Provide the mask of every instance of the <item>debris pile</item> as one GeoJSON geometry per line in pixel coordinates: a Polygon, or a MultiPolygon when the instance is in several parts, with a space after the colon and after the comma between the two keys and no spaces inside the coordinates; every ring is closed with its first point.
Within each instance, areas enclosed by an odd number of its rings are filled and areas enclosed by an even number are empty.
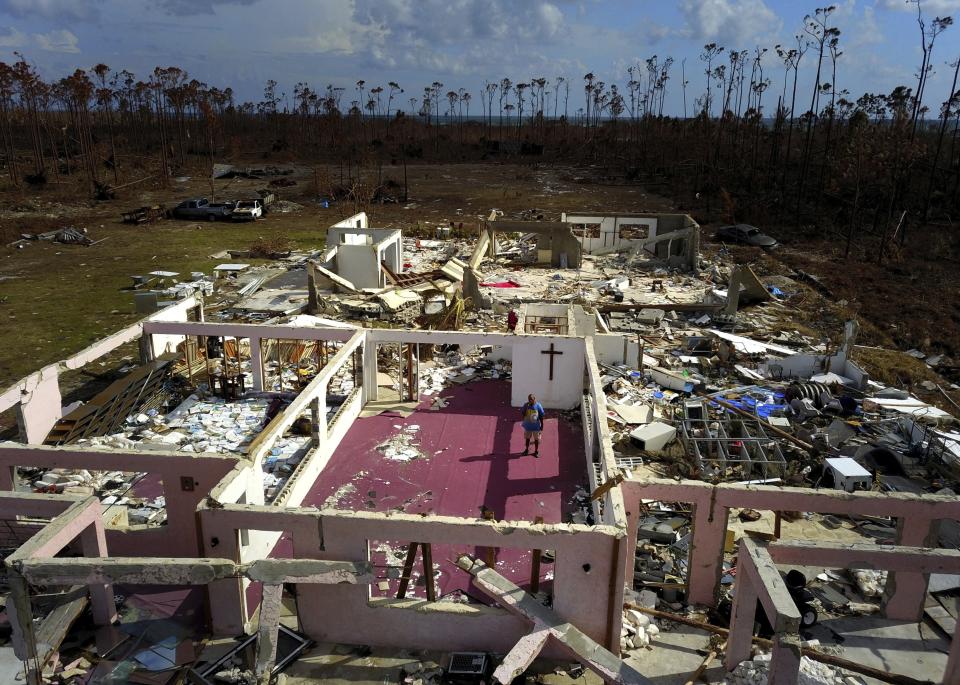
{"type": "MultiPolygon", "coordinates": [[[[811,659],[805,656],[801,657],[798,684],[803,685],[864,685],[865,681],[858,676],[848,674],[841,670],[811,659]]],[[[729,674],[728,679],[724,681],[726,685],[767,685],[770,661],[770,654],[759,654],[749,661],[742,662],[729,674]]]]}

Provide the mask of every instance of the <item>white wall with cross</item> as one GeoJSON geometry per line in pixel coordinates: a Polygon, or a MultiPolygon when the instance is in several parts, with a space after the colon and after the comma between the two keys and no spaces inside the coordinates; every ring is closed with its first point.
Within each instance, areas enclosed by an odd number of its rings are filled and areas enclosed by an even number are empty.
{"type": "Polygon", "coordinates": [[[512,364],[512,384],[511,403],[515,406],[523,406],[529,394],[534,394],[546,409],[567,409],[579,406],[583,392],[585,358],[583,338],[556,336],[535,336],[517,335],[513,343],[512,364]]]}

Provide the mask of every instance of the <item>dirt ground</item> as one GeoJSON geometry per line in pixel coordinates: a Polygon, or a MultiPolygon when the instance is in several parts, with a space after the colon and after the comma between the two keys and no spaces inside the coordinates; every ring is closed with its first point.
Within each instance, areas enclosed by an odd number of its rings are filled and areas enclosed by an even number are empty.
{"type": "MultiPolygon", "coordinates": [[[[211,182],[198,176],[165,188],[146,183],[120,190],[116,200],[98,203],[78,202],[75,190],[52,187],[22,196],[0,189],[0,322],[0,387],[77,350],[139,318],[134,312],[131,276],[156,270],[209,272],[220,260],[211,256],[225,249],[246,249],[260,237],[289,239],[299,250],[322,247],[326,226],[356,211],[352,201],[322,206],[324,178],[338,179],[337,167],[296,167],[293,186],[277,189],[278,197],[304,205],[302,211],[270,214],[260,221],[246,224],[166,220],[141,226],[123,225],[119,214],[129,208],[161,202],[170,207],[188,197],[240,198],[265,185],[265,181],[237,179],[211,182]],[[89,247],[36,241],[18,250],[6,245],[24,233],[42,232],[67,225],[86,230],[97,244],[89,247]]],[[[910,253],[884,265],[844,261],[835,242],[796,241],[788,228],[770,229],[784,244],[771,255],[747,248],[732,248],[730,256],[768,273],[787,273],[797,267],[819,276],[831,291],[830,316],[824,316],[824,305],[806,314],[811,326],[830,336],[838,336],[843,316],[851,314],[861,317],[864,344],[888,349],[918,349],[960,356],[960,302],[956,263],[950,251],[931,245],[920,254],[910,253]]],[[[688,211],[705,227],[704,249],[709,254],[722,247],[710,239],[714,224],[696,207],[677,206],[631,182],[615,178],[602,168],[488,163],[408,166],[409,197],[407,203],[377,204],[368,208],[372,224],[428,233],[436,226],[451,225],[468,234],[494,207],[515,218],[558,219],[562,211],[607,213],[649,211],[688,211]]],[[[386,166],[382,177],[397,182],[396,195],[402,195],[404,175],[401,166],[386,166]]],[[[921,363],[910,379],[923,378],[928,371],[921,363]]],[[[910,362],[897,355],[897,363],[910,367],[910,362]]]]}

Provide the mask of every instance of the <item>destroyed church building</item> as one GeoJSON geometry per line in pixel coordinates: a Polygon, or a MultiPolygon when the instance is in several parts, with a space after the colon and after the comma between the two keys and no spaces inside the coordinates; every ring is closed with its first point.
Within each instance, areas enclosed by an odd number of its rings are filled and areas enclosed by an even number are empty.
{"type": "MultiPolygon", "coordinates": [[[[558,221],[480,220],[471,238],[428,240],[370,227],[364,213],[330,226],[324,248],[286,257],[274,288],[296,309],[273,315],[241,305],[258,287],[269,293],[271,281],[247,265],[215,280],[213,294],[190,293],[73,356],[39,370],[0,393],[0,410],[17,412],[20,439],[0,444],[0,502],[12,648],[31,684],[64,672],[128,679],[189,672],[192,682],[213,682],[220,671],[242,672],[261,684],[295,664],[313,643],[430,650],[448,656],[441,666],[451,674],[469,652],[497,682],[509,683],[539,660],[584,666],[609,683],[650,683],[653,653],[693,673],[703,656],[660,639],[660,631],[684,623],[724,631],[723,673],[767,672],[774,683],[795,683],[811,666],[869,675],[869,667],[801,645],[812,612],[859,618],[853,606],[913,630],[942,594],[960,589],[960,503],[951,488],[960,464],[960,439],[953,416],[905,392],[875,383],[855,360],[856,325],[849,323],[836,347],[790,328],[784,293],[800,286],[786,277],[763,280],[752,270],[700,255],[700,227],[686,215],[566,214],[558,221]],[[134,348],[139,359],[107,387],[68,407],[66,378],[134,348]],[[519,418],[530,394],[545,408],[539,452],[528,455],[519,418]],[[765,622],[768,657],[750,660],[756,621],[765,622]],[[65,636],[82,614],[94,627],[72,643],[65,636]],[[199,650],[206,639],[227,641],[230,650],[212,656],[199,650]],[[825,569],[799,585],[790,565],[825,569]],[[156,595],[190,612],[158,615],[156,595]],[[168,632],[133,632],[130,626],[153,622],[168,632]],[[846,571],[843,594],[829,580],[846,571]],[[70,657],[75,641],[87,656],[70,657]]],[[[960,638],[942,635],[914,667],[948,684],[960,680],[960,638]]],[[[920,639],[901,648],[924,650],[920,639]]]]}

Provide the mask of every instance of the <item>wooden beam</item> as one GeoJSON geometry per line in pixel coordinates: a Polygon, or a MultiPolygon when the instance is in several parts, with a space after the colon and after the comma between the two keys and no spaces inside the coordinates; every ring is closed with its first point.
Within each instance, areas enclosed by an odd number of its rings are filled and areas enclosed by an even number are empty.
{"type": "Polygon", "coordinates": [[[419,543],[411,542],[409,544],[400,580],[397,596],[398,599],[404,599],[412,573],[413,567],[415,561],[417,549],[419,543]]]}
{"type": "Polygon", "coordinates": [[[622,474],[618,474],[613,478],[609,479],[597,487],[590,496],[590,501],[596,501],[603,497],[607,492],[623,482],[627,478],[622,474]]]}
{"type": "Polygon", "coordinates": [[[426,585],[426,593],[428,601],[436,601],[435,581],[434,581],[431,543],[421,543],[422,554],[423,572],[426,585]]]}

